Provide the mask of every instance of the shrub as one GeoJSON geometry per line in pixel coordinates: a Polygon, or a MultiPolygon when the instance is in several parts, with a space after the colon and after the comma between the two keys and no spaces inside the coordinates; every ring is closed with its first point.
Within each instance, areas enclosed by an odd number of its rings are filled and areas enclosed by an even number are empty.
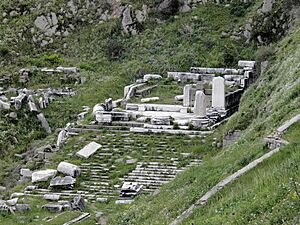
{"type": "Polygon", "coordinates": [[[174,122],[173,125],[173,129],[175,130],[179,129],[179,127],[178,123],[174,122]]]}
{"type": "Polygon", "coordinates": [[[8,55],[9,53],[9,49],[7,47],[1,46],[0,47],[0,57],[4,57],[8,55]]]}
{"type": "Polygon", "coordinates": [[[50,55],[45,55],[42,57],[43,59],[46,63],[47,64],[55,65],[59,65],[59,64],[63,63],[63,60],[59,54],[54,54],[50,55]]]}
{"type": "Polygon", "coordinates": [[[110,39],[107,43],[105,51],[106,55],[107,56],[109,60],[116,60],[121,58],[125,50],[121,41],[117,39],[110,39]]]}
{"type": "Polygon", "coordinates": [[[260,62],[265,61],[270,58],[270,57],[274,55],[275,51],[275,49],[273,47],[269,46],[264,46],[260,48],[259,48],[256,53],[255,58],[256,61],[260,62]]]}
{"type": "Polygon", "coordinates": [[[230,5],[230,13],[235,16],[237,17],[241,17],[245,15],[247,11],[247,9],[253,4],[251,3],[245,3],[242,1],[237,0],[233,2],[230,5]]]}
{"type": "Polygon", "coordinates": [[[161,3],[157,6],[160,7],[160,11],[159,12],[161,16],[165,19],[166,19],[176,14],[179,10],[180,4],[179,0],[172,0],[167,3],[167,4],[163,6],[161,4],[163,3],[161,3]]]}

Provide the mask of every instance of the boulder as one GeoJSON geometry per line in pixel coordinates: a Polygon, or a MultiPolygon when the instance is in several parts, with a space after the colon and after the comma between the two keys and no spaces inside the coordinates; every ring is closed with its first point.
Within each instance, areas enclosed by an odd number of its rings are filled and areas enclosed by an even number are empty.
{"type": "Polygon", "coordinates": [[[263,2],[262,11],[263,13],[267,13],[271,11],[272,11],[273,6],[276,2],[276,0],[264,0],[263,2]]]}
{"type": "Polygon", "coordinates": [[[123,12],[122,19],[122,25],[123,29],[125,32],[126,33],[131,33],[131,26],[135,25],[134,24],[134,21],[132,17],[132,6],[127,6],[123,12]]]}
{"type": "Polygon", "coordinates": [[[72,210],[77,210],[84,211],[85,209],[85,204],[84,199],[80,196],[82,195],[77,195],[79,196],[76,196],[73,200],[71,204],[72,210]]]}
{"type": "Polygon", "coordinates": [[[158,5],[157,9],[158,11],[166,15],[172,15],[179,11],[180,5],[180,4],[178,0],[164,0],[158,5]]]}
{"type": "Polygon", "coordinates": [[[62,162],[58,165],[57,170],[59,172],[73,177],[77,177],[80,173],[81,170],[80,169],[78,166],[67,162],[62,162]]]}
{"type": "Polygon", "coordinates": [[[20,171],[20,175],[27,178],[31,178],[33,173],[34,172],[29,169],[23,169],[23,167],[20,171]]]}
{"type": "Polygon", "coordinates": [[[1,99],[0,101],[0,109],[5,109],[6,110],[10,109],[10,103],[2,101],[1,99]]]}
{"type": "Polygon", "coordinates": [[[0,202],[0,213],[9,214],[13,214],[14,213],[13,209],[6,204],[5,201],[4,202],[0,202]]]}
{"type": "Polygon", "coordinates": [[[42,208],[46,209],[51,212],[62,212],[63,210],[63,205],[57,204],[47,204],[43,206],[42,207],[42,208]]]}
{"type": "Polygon", "coordinates": [[[150,80],[157,80],[162,79],[162,76],[161,75],[153,74],[146,74],[145,76],[144,74],[143,81],[146,82],[150,80]]]}
{"type": "Polygon", "coordinates": [[[58,19],[55,13],[53,12],[50,13],[49,12],[47,16],[42,15],[37,17],[34,22],[35,26],[43,33],[47,36],[51,36],[55,34],[58,27],[58,19]]]}
{"type": "Polygon", "coordinates": [[[30,206],[27,204],[17,204],[16,203],[15,208],[17,212],[23,212],[21,213],[26,212],[30,210],[30,206]]]}
{"type": "Polygon", "coordinates": [[[15,206],[17,203],[19,198],[14,198],[6,201],[7,205],[11,206],[15,206]]]}
{"type": "Polygon", "coordinates": [[[7,191],[6,190],[6,187],[2,186],[0,186],[0,193],[3,192],[7,191]]]}

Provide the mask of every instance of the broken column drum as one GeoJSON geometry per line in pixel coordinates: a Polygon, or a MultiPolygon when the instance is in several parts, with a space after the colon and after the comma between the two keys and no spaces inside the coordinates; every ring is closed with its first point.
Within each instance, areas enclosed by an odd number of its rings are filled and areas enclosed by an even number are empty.
{"type": "Polygon", "coordinates": [[[212,107],[218,109],[225,109],[225,83],[224,78],[220,77],[216,77],[213,79],[212,86],[212,107]]]}
{"type": "Polygon", "coordinates": [[[183,106],[186,107],[190,107],[192,103],[191,94],[192,85],[185,85],[184,90],[183,106]]]}

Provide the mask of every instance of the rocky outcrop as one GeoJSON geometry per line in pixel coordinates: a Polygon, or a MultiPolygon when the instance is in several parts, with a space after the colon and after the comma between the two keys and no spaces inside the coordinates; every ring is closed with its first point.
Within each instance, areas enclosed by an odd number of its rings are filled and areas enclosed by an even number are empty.
{"type": "Polygon", "coordinates": [[[262,12],[265,13],[272,11],[273,5],[275,4],[276,0],[264,0],[262,8],[262,12]]]}
{"type": "Polygon", "coordinates": [[[122,14],[122,26],[124,33],[133,35],[137,34],[139,30],[138,25],[146,21],[146,20],[148,16],[148,9],[147,5],[143,5],[142,10],[134,10],[132,6],[131,5],[127,5],[129,6],[126,6],[122,14]]]}
{"type": "Polygon", "coordinates": [[[300,17],[300,2],[294,1],[284,1],[284,2],[273,0],[264,0],[260,9],[254,16],[247,21],[245,27],[241,28],[240,31],[244,37],[248,42],[253,41],[257,42],[261,44],[267,44],[274,41],[278,40],[280,37],[284,36],[293,25],[295,19],[300,17]]]}

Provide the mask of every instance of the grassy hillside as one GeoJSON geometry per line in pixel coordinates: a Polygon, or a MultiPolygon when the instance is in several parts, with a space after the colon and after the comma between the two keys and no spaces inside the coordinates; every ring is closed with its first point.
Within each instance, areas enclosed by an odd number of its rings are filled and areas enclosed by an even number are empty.
{"type": "MultiPolygon", "coordinates": [[[[21,41],[18,45],[8,49],[8,53],[2,56],[4,64],[0,74],[13,74],[13,82],[12,87],[24,87],[31,89],[50,87],[63,87],[67,86],[75,90],[77,95],[71,98],[60,98],[49,106],[44,113],[54,131],[57,127],[64,127],[66,123],[76,119],[76,114],[81,112],[81,106],[87,105],[91,107],[109,97],[116,98],[122,97],[124,85],[129,83],[132,79],[142,71],[146,73],[159,73],[163,74],[167,71],[186,71],[192,66],[228,66],[235,65],[240,58],[254,59],[253,53],[255,46],[242,40],[237,41],[230,38],[221,36],[222,31],[231,30],[242,17],[232,16],[230,7],[225,8],[222,6],[208,5],[199,7],[190,13],[180,14],[159,25],[153,20],[149,19],[143,32],[136,36],[129,36],[122,33],[119,20],[113,20],[95,25],[84,24],[80,29],[70,36],[58,39],[51,45],[40,49],[29,41],[28,45],[21,41]],[[70,66],[77,66],[80,70],[80,75],[86,76],[88,80],[84,85],[76,86],[72,83],[62,84],[58,77],[48,77],[36,71],[32,76],[29,83],[21,86],[18,82],[18,70],[25,67],[54,67],[59,65],[70,66]],[[63,43],[67,43],[67,47],[62,49],[63,43]],[[13,52],[20,52],[19,56],[14,55],[13,52]]],[[[0,132],[1,130],[0,150],[5,157],[0,165],[1,169],[11,171],[16,168],[16,164],[5,164],[16,160],[12,158],[15,153],[24,153],[28,148],[33,139],[40,139],[46,136],[36,118],[30,116],[31,126],[26,126],[27,131],[23,129],[24,125],[29,123],[23,113],[19,112],[18,120],[12,120],[6,116],[7,112],[2,110],[0,132]],[[17,137],[18,145],[14,142],[13,137],[17,137]]],[[[11,25],[2,23],[2,32],[10,34],[11,25]]],[[[6,181],[7,173],[3,173],[0,180],[2,184],[9,184],[11,180],[6,181]]],[[[26,24],[33,22],[33,16],[24,15],[26,24]]],[[[5,36],[4,42],[8,41],[8,46],[12,46],[10,38],[5,36]]],[[[22,26],[15,26],[16,31],[20,30],[22,26]]],[[[32,148],[37,146],[33,143],[32,148]]]]}
{"type": "MultiPolygon", "coordinates": [[[[243,130],[243,135],[235,144],[223,149],[208,149],[207,145],[197,145],[188,150],[202,157],[204,163],[181,174],[172,182],[163,186],[160,192],[156,196],[140,195],[133,205],[116,207],[115,203],[88,205],[88,212],[103,211],[108,214],[109,224],[168,224],[219,181],[268,151],[263,141],[264,135],[269,134],[284,121],[299,112],[300,76],[300,29],[298,25],[290,34],[279,43],[274,43],[270,46],[258,48],[257,44],[252,42],[247,43],[242,39],[238,40],[222,34],[233,30],[244,24],[250,15],[254,15],[262,1],[258,0],[244,8],[237,4],[228,7],[213,5],[200,6],[191,12],[172,16],[163,23],[156,23],[155,18],[159,15],[152,14],[142,27],[142,32],[134,37],[123,34],[120,25],[120,18],[101,23],[78,22],[76,31],[66,37],[60,37],[52,44],[42,48],[32,43],[31,38],[15,42],[19,32],[30,28],[36,16],[47,12],[51,6],[53,11],[58,10],[65,1],[50,1],[50,5],[28,14],[20,15],[0,25],[0,34],[3,38],[0,43],[0,54],[2,65],[0,75],[12,74],[13,80],[12,87],[24,87],[31,89],[69,86],[77,92],[76,96],[71,98],[59,98],[43,111],[53,129],[64,127],[67,122],[74,121],[84,105],[91,107],[109,97],[120,98],[123,94],[123,86],[142,73],[157,73],[165,75],[167,71],[186,71],[192,66],[223,67],[235,66],[240,59],[269,59],[269,65],[267,70],[252,87],[248,89],[242,99],[240,110],[228,122],[217,129],[214,136],[219,142],[225,133],[239,129],[243,130]],[[34,72],[28,84],[20,85],[17,81],[19,69],[26,67],[54,67],[61,66],[77,66],[80,70],[80,75],[87,77],[87,83],[79,85],[61,83],[58,77],[49,77],[39,72],[34,72]]],[[[188,224],[254,224],[283,223],[294,224],[299,221],[299,198],[295,184],[300,180],[298,164],[299,158],[298,123],[285,136],[292,143],[280,153],[223,190],[211,200],[207,206],[196,211],[194,215],[184,223],[188,224]]],[[[46,143],[54,142],[56,133],[47,137],[36,118],[29,114],[27,107],[18,112],[18,120],[10,118],[3,109],[0,113],[0,185],[13,186],[18,178],[18,169],[24,162],[15,157],[14,153],[22,153],[46,143]]],[[[23,223],[39,224],[39,217],[52,216],[37,207],[33,208],[32,212],[22,218],[23,223]]],[[[36,2],[27,0],[21,2],[1,1],[0,15],[13,9],[15,3],[30,8],[36,2]]],[[[0,216],[0,224],[15,224],[19,222],[18,216],[0,216]]],[[[58,224],[76,215],[71,212],[65,214],[52,223],[58,224]]],[[[55,160],[61,160],[73,147],[71,142],[55,160]]],[[[135,7],[141,7],[141,1],[133,1],[135,7]]],[[[94,216],[84,224],[93,224],[95,220],[94,216]]],[[[36,199],[29,200],[35,206],[39,205],[36,199]]],[[[14,190],[20,190],[24,186],[19,186],[14,190]]],[[[79,138],[74,143],[80,142],[79,138]]]]}
{"type": "MultiPolygon", "coordinates": [[[[276,47],[276,51],[270,62],[268,69],[250,89],[244,95],[239,112],[234,115],[225,126],[223,132],[239,129],[243,129],[243,135],[236,144],[224,149],[210,157],[204,158],[203,164],[181,175],[173,182],[165,186],[157,197],[141,197],[136,205],[132,206],[127,212],[121,214],[114,220],[114,224],[168,224],[192,203],[223,178],[244,166],[267,151],[262,140],[264,136],[274,131],[276,127],[299,111],[300,88],[299,83],[300,65],[299,61],[300,47],[299,43],[300,37],[300,30],[298,27],[276,47]]],[[[292,178],[296,183],[300,180],[298,164],[299,164],[299,141],[297,136],[299,124],[289,131],[287,136],[291,144],[286,147],[276,156],[223,190],[206,206],[198,210],[193,217],[188,219],[184,224],[250,224],[254,223],[263,224],[285,223],[293,224],[299,220],[299,197],[296,193],[297,189],[293,185],[292,178]]]]}

